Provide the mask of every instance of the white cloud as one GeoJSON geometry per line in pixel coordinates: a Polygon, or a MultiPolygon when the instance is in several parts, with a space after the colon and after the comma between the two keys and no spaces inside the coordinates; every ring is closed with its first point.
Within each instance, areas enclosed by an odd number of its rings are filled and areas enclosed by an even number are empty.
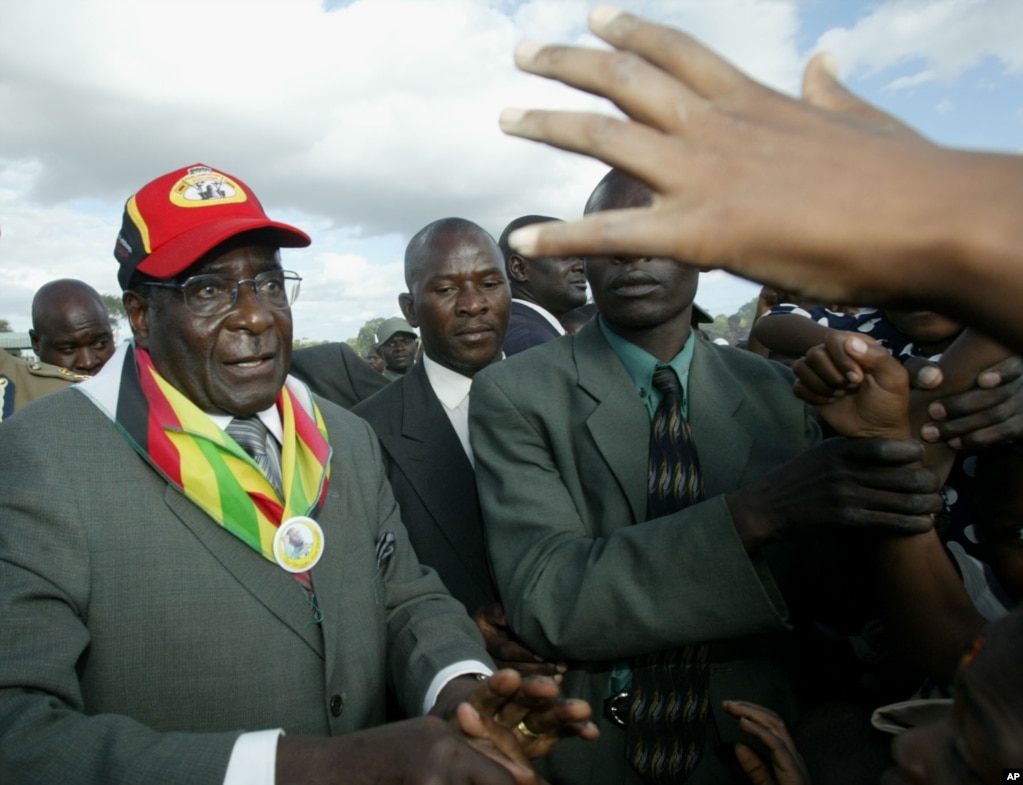
{"type": "MultiPolygon", "coordinates": [[[[462,214],[497,234],[508,220],[527,212],[575,217],[606,166],[500,134],[495,120],[504,106],[608,107],[595,98],[519,72],[512,65],[512,49],[521,39],[594,43],[584,26],[589,1],[483,2],[479,0],[356,0],[328,12],[315,0],[40,0],[6,4],[0,34],[0,171],[4,188],[2,256],[11,272],[0,300],[0,316],[22,325],[34,287],[57,275],[77,275],[103,291],[117,290],[110,253],[124,199],[148,179],[198,160],[240,176],[259,194],[270,215],[296,214],[315,226],[313,256],[295,256],[314,268],[296,311],[297,335],[353,336],[372,309],[392,306],[401,287],[400,240],[437,217],[462,214]],[[377,236],[390,237],[389,258],[360,256],[345,244],[377,236]]],[[[794,3],[775,0],[642,0],[621,6],[684,27],[767,81],[793,89],[799,72],[794,3]]]]}
{"type": "MultiPolygon", "coordinates": [[[[1016,0],[893,0],[877,4],[851,27],[830,29],[819,38],[817,48],[835,52],[846,75],[861,72],[872,74],[893,66],[912,61],[922,61],[930,78],[949,83],[986,57],[995,57],[1001,62],[1006,73],[1018,73],[1023,67],[1023,49],[1019,46],[1023,32],[1023,4],[1016,0]]],[[[911,80],[900,86],[917,84],[911,80]]]]}
{"type": "MultiPolygon", "coordinates": [[[[352,336],[369,316],[395,313],[404,238],[435,218],[457,214],[472,219],[496,235],[511,218],[528,212],[575,218],[604,168],[603,164],[502,135],[496,126],[503,106],[611,109],[600,100],[515,70],[512,49],[521,40],[596,43],[583,24],[591,0],[354,0],[328,12],[315,0],[35,0],[5,3],[0,35],[0,252],[7,284],[0,292],[0,317],[25,326],[31,294],[43,280],[65,275],[83,278],[103,292],[117,290],[111,251],[124,199],[151,177],[198,160],[222,168],[252,185],[270,214],[309,229],[315,245],[290,257],[307,280],[296,314],[296,334],[306,338],[352,336]]],[[[915,58],[924,60],[916,72],[943,78],[954,63],[969,63],[986,53],[1001,57],[1007,70],[1021,68],[1018,27],[1023,5],[1016,0],[908,2],[876,3],[857,25],[822,36],[846,64],[861,71],[915,58]]],[[[762,81],[794,94],[805,57],[798,50],[801,0],[618,0],[627,9],[683,28],[762,81]]]]}

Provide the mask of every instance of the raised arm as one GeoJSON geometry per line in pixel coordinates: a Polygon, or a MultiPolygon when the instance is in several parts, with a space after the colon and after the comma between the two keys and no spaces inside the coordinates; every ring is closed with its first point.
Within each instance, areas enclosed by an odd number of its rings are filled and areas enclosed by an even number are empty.
{"type": "Polygon", "coordinates": [[[792,99],[755,82],[687,35],[603,5],[590,12],[591,30],[616,48],[609,52],[559,46],[519,45],[515,61],[520,68],[611,99],[630,118],[623,120],[593,114],[509,109],[500,117],[504,132],[596,157],[648,183],[656,195],[649,209],[595,213],[578,222],[529,226],[512,235],[512,244],[528,255],[562,255],[624,252],[668,256],[703,266],[714,266],[824,302],[927,305],[981,328],[1016,348],[1023,346],[1023,316],[1017,306],[1023,297],[1023,157],[956,151],[931,144],[877,110],[871,120],[863,104],[835,86],[826,58],[815,59],[808,65],[804,101],[792,99]]]}

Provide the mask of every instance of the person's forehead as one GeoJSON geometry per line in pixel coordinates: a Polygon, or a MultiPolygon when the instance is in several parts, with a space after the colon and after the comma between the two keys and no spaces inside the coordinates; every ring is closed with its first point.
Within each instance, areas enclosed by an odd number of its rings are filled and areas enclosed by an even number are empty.
{"type": "Polygon", "coordinates": [[[499,249],[495,243],[488,238],[462,233],[448,235],[431,247],[420,268],[420,275],[425,278],[472,273],[494,270],[503,271],[504,261],[499,249]]]}

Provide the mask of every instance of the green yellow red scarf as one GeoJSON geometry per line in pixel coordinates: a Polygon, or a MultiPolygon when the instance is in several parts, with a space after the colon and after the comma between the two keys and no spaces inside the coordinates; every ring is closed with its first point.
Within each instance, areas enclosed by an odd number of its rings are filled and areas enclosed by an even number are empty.
{"type": "Polygon", "coordinates": [[[315,516],[326,495],[329,479],[331,450],[324,421],[306,386],[289,376],[276,401],[283,428],[281,462],[284,496],[282,501],[254,460],[223,430],[157,372],[147,351],[127,344],[111,359],[112,371],[76,387],[112,418],[135,449],[165,478],[226,529],[276,565],[272,544],[280,522],[296,516],[315,516]],[[121,374],[115,374],[119,354],[121,374]]]}

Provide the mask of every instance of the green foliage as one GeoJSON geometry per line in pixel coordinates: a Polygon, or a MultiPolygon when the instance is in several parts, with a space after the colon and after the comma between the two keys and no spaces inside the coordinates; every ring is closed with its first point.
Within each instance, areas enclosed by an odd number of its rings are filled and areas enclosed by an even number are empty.
{"type": "Polygon", "coordinates": [[[0,319],[0,332],[13,332],[13,330],[10,326],[9,321],[5,319],[0,319]]]}
{"type": "Polygon", "coordinates": [[[293,342],[293,349],[301,349],[326,343],[329,341],[321,340],[294,339],[293,342]]]}
{"type": "Polygon", "coordinates": [[[130,327],[128,318],[121,297],[117,295],[101,294],[103,302],[110,316],[115,331],[119,332],[130,327]]]}
{"type": "Polygon", "coordinates": [[[377,317],[368,320],[360,329],[356,338],[349,338],[346,342],[356,350],[360,356],[365,354],[368,349],[376,344],[376,333],[381,323],[385,321],[387,317],[377,317]]]}

